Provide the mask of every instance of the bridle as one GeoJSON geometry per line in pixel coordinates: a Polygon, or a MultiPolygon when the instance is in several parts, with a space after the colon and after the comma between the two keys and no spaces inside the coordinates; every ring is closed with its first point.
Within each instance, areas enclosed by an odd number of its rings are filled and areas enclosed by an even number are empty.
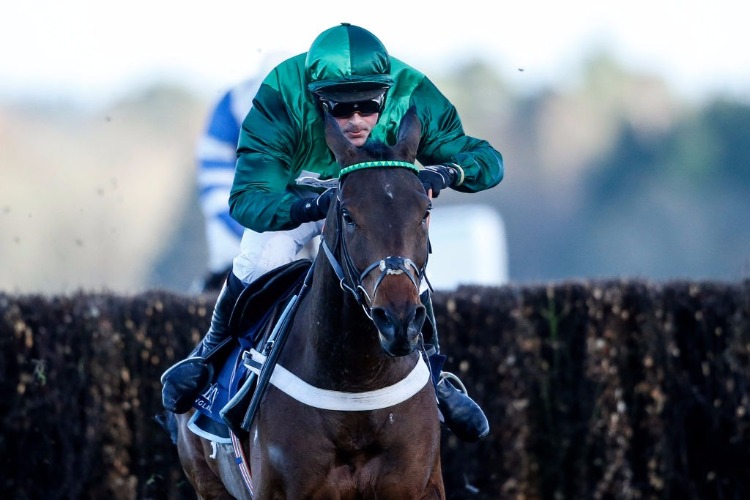
{"type": "MultiPolygon", "coordinates": [[[[341,232],[341,222],[342,213],[340,196],[343,176],[350,172],[364,168],[383,167],[390,167],[407,168],[418,171],[416,166],[408,162],[392,161],[373,161],[353,165],[342,170],[335,202],[336,221],[333,251],[323,237],[321,241],[321,246],[330,264],[338,278],[342,290],[349,292],[363,309],[368,318],[372,319],[372,301],[379,287],[386,276],[391,275],[406,274],[419,295],[421,280],[427,280],[425,272],[428,257],[420,268],[411,259],[401,256],[387,256],[368,265],[362,271],[358,270],[353,261],[345,240],[341,232]],[[363,285],[363,280],[375,270],[380,271],[372,291],[373,298],[369,296],[363,285]],[[336,257],[336,253],[341,256],[343,266],[336,257]]],[[[428,241],[427,256],[429,255],[429,239],[428,241]]]]}

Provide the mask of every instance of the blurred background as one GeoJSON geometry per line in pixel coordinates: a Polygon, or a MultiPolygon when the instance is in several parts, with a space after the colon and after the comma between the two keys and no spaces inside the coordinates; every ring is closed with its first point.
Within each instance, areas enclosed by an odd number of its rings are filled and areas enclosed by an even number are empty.
{"type": "Polygon", "coordinates": [[[133,293],[158,287],[185,293],[205,272],[206,244],[196,185],[195,148],[212,106],[226,89],[256,72],[264,55],[273,51],[304,52],[318,33],[343,21],[361,25],[377,34],[392,53],[426,73],[456,105],[468,134],[487,139],[504,155],[507,175],[499,187],[474,195],[446,192],[435,202],[433,274],[450,274],[452,279],[434,284],[440,289],[490,276],[486,284],[617,277],[655,279],[738,280],[750,277],[750,50],[750,36],[745,25],[749,8],[738,0],[597,2],[578,0],[553,5],[539,1],[496,3],[466,1],[441,7],[420,2],[381,2],[369,5],[335,1],[270,5],[224,0],[209,2],[136,0],[120,5],[84,0],[54,1],[29,0],[0,6],[0,258],[0,290],[16,293],[65,293],[79,290],[133,293]]]}

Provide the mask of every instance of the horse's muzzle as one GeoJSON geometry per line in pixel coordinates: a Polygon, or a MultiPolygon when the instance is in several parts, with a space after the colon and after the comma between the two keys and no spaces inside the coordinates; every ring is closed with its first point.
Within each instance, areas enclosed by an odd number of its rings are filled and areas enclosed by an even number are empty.
{"type": "Polygon", "coordinates": [[[413,305],[398,313],[394,308],[372,307],[372,319],[379,332],[380,343],[385,352],[392,356],[405,356],[417,349],[419,336],[426,317],[426,311],[424,305],[413,305]]]}

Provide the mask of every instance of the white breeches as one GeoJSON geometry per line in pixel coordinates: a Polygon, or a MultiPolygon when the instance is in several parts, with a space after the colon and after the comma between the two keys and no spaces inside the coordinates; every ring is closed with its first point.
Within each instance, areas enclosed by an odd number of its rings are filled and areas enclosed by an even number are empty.
{"type": "Polygon", "coordinates": [[[273,269],[293,261],[298,255],[315,237],[320,235],[325,221],[321,221],[305,223],[294,229],[283,231],[272,231],[260,233],[245,229],[240,245],[240,253],[235,257],[233,265],[233,272],[246,286],[267,272],[273,269]]]}

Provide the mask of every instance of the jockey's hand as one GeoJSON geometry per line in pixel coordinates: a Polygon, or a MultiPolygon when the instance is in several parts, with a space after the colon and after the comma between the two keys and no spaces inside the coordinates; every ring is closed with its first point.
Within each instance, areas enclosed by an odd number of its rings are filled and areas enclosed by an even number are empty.
{"type": "Polygon", "coordinates": [[[302,198],[294,202],[290,210],[290,217],[294,223],[300,224],[313,221],[317,221],[325,218],[332,200],[335,195],[335,188],[329,188],[321,194],[314,198],[302,198]]]}
{"type": "Polygon", "coordinates": [[[441,165],[434,165],[425,167],[418,172],[418,176],[424,187],[426,192],[432,192],[432,197],[437,199],[441,190],[452,186],[455,182],[458,176],[456,169],[452,167],[441,165]]]}

